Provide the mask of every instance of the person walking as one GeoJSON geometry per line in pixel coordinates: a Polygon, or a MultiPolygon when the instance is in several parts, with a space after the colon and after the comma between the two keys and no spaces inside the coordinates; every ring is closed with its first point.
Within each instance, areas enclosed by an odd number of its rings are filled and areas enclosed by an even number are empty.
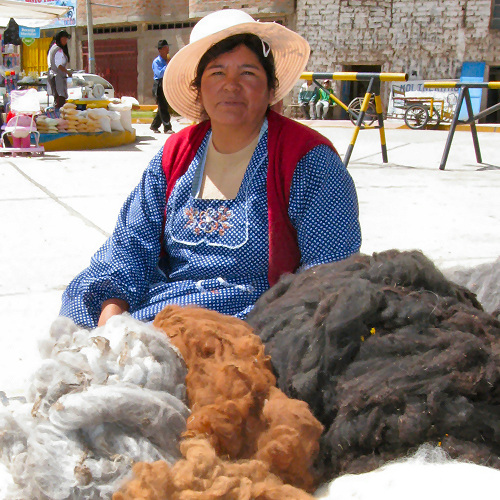
{"type": "Polygon", "coordinates": [[[162,84],[163,78],[168,62],[170,58],[169,53],[169,46],[167,40],[160,40],[157,46],[159,54],[153,61],[152,66],[154,76],[153,95],[156,99],[158,107],[157,111],[150,128],[156,133],[160,133],[159,128],[163,123],[164,133],[170,134],[173,133],[171,123],[171,119],[169,111],[169,106],[164,94],[162,84]]]}
{"type": "Polygon", "coordinates": [[[333,92],[330,80],[324,80],[323,84],[324,88],[319,88],[318,100],[316,103],[316,113],[317,119],[326,120],[330,105],[334,106],[335,102],[331,99],[330,94],[333,92]]]}
{"type": "Polygon", "coordinates": [[[66,67],[70,63],[70,59],[67,42],[72,37],[67,31],[61,30],[56,35],[50,46],[47,54],[48,72],[48,90],[54,97],[54,105],[57,110],[64,105],[68,97],[67,82],[67,78],[72,76],[72,71],[66,67]]]}

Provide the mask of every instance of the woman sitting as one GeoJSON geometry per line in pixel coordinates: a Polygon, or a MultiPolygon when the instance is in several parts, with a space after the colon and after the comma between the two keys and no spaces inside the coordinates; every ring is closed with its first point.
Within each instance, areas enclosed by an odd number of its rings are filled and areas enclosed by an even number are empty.
{"type": "Polygon", "coordinates": [[[194,304],[241,318],[245,317],[259,297],[284,274],[328,262],[343,259],[359,251],[361,241],[356,192],[351,178],[330,142],[320,134],[270,110],[271,106],[281,101],[300,77],[309,57],[309,46],[301,36],[278,24],[256,22],[245,12],[228,9],[205,16],[193,29],[189,44],[172,57],[163,79],[164,93],[171,106],[180,114],[198,123],[171,136],[146,169],[141,180],[122,207],[114,233],[92,258],[90,265],[71,282],[64,293],[61,314],[72,318],[77,324],[89,327],[104,324],[110,316],[128,311],[137,319],[149,321],[168,304],[194,304]]]}

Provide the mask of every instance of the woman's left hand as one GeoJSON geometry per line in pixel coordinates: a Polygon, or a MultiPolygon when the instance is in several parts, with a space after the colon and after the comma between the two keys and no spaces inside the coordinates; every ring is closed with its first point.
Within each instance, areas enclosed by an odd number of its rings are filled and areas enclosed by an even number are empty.
{"type": "Polygon", "coordinates": [[[129,310],[129,304],[125,301],[121,299],[116,298],[112,298],[103,302],[99,319],[98,326],[104,326],[110,317],[121,314],[129,310]]]}

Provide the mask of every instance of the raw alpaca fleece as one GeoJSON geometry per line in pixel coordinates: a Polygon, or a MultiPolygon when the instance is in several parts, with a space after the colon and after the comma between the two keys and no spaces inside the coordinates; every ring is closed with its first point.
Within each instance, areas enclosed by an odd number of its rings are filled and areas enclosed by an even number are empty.
{"type": "Polygon", "coordinates": [[[478,299],[485,311],[500,319],[500,257],[496,261],[471,268],[455,268],[444,271],[444,274],[452,281],[469,289],[476,294],[478,299]]]}
{"type": "Polygon", "coordinates": [[[0,409],[0,433],[1,460],[8,468],[16,484],[5,498],[20,499],[110,498],[131,471],[132,464],[140,460],[164,460],[172,464],[179,458],[178,441],[190,411],[184,403],[186,398],[185,377],[187,369],[180,355],[163,333],[126,315],[111,317],[105,326],[91,331],[78,328],[68,318],[60,318],[53,323],[49,339],[41,343],[40,352],[44,360],[33,376],[27,403],[6,399],[0,409]]]}
{"type": "Polygon", "coordinates": [[[357,255],[341,262],[322,265],[296,275],[285,276],[258,301],[248,320],[265,344],[278,378],[278,385],[287,395],[307,401],[315,415],[326,427],[317,468],[328,479],[347,472],[357,473],[373,470],[385,462],[407,455],[408,451],[426,442],[439,443],[454,458],[458,457],[500,468],[500,323],[492,316],[482,311],[472,293],[448,281],[425,256],[418,252],[389,251],[371,256],[357,255]]]}
{"type": "Polygon", "coordinates": [[[269,473],[269,466],[261,460],[248,460],[230,461],[219,458],[210,442],[204,438],[191,438],[183,441],[180,446],[184,459],[179,461],[171,468],[164,462],[134,464],[133,470],[137,478],[126,485],[126,489],[113,495],[113,500],[135,500],[140,499],[159,500],[163,499],[174,500],[249,500],[253,499],[266,500],[313,500],[312,496],[302,490],[283,483],[276,475],[269,473]]]}
{"type": "Polygon", "coordinates": [[[182,445],[184,458],[170,470],[162,464],[134,467],[137,480],[124,489],[115,499],[148,498],[247,498],[247,492],[262,488],[259,498],[306,498],[304,492],[282,484],[275,475],[286,483],[306,489],[313,489],[315,481],[309,470],[319,448],[318,441],[323,428],[313,416],[304,402],[290,399],[275,387],[275,378],[271,372],[269,359],[260,340],[245,322],[216,312],[194,307],[167,306],[155,319],[154,324],[165,332],[184,357],[188,368],[186,381],[189,404],[192,411],[184,436],[188,441],[182,445]],[[248,483],[245,474],[255,469],[255,481],[248,483]],[[160,474],[166,479],[160,484],[149,484],[152,476],[156,482],[160,474]],[[221,461],[218,457],[231,460],[248,459],[237,464],[221,461]],[[218,497],[214,492],[228,488],[228,492],[218,497]],[[155,496],[157,491],[162,491],[163,495],[155,496]],[[266,490],[264,484],[269,484],[271,489],[266,490]]]}
{"type": "Polygon", "coordinates": [[[500,470],[470,463],[451,460],[441,448],[434,448],[424,445],[411,457],[405,460],[389,463],[372,472],[355,475],[346,475],[336,479],[315,494],[316,498],[322,500],[441,500],[445,499],[462,500],[478,499],[483,500],[498,500],[500,493],[500,470]]]}

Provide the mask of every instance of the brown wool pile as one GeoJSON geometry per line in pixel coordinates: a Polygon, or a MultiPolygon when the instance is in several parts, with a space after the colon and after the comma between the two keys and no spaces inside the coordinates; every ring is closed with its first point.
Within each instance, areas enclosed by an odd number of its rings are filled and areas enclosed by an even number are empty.
{"type": "Polygon", "coordinates": [[[139,463],[134,466],[135,477],[113,496],[114,500],[143,499],[209,499],[213,498],[269,500],[287,498],[300,500],[311,497],[303,490],[313,490],[318,481],[312,472],[312,465],[318,453],[322,426],[311,413],[306,403],[289,398],[276,388],[269,357],[264,353],[264,345],[244,321],[201,308],[168,306],[155,318],[154,325],[165,332],[184,357],[188,370],[186,382],[189,405],[192,412],[188,420],[181,447],[183,458],[170,468],[164,461],[151,464],[139,463]]]}

